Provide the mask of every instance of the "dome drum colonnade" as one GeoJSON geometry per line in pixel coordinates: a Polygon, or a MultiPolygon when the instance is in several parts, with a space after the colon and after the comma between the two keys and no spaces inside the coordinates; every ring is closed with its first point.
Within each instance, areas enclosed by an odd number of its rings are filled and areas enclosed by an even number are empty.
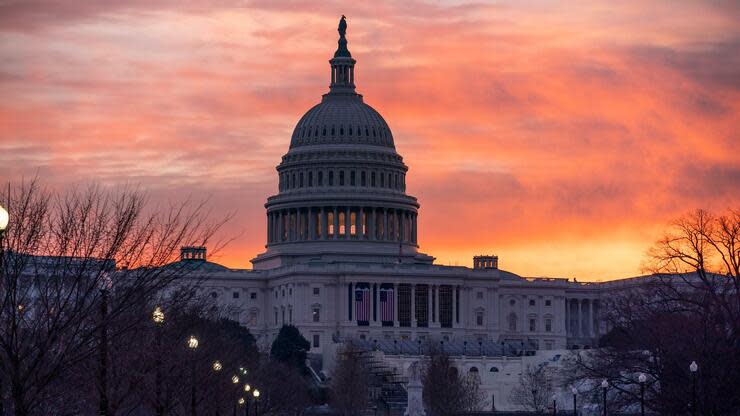
{"type": "MultiPolygon", "coordinates": [[[[355,91],[354,61],[347,47],[346,24],[343,19],[340,23],[338,48],[329,63],[331,67],[330,91],[322,96],[321,102],[310,109],[298,122],[292,135],[290,147],[277,167],[279,178],[278,194],[269,197],[265,205],[267,213],[267,251],[253,260],[256,268],[260,268],[260,260],[269,258],[309,256],[315,260],[325,253],[347,253],[357,260],[363,257],[377,261],[379,255],[397,260],[401,254],[414,261],[431,262],[432,258],[417,252],[417,218],[419,205],[415,197],[405,194],[407,166],[396,151],[391,130],[381,115],[363,101],[363,97],[355,91]]],[[[291,260],[278,264],[290,264],[291,260]]]]}

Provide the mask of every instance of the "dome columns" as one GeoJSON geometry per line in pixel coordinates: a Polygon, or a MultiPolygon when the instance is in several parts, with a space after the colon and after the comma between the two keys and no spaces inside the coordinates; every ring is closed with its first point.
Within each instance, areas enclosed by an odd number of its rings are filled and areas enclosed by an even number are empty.
{"type": "Polygon", "coordinates": [[[417,213],[411,210],[398,208],[366,207],[360,206],[343,205],[341,206],[276,209],[267,213],[268,222],[267,232],[268,245],[304,241],[320,241],[357,240],[387,242],[399,242],[413,245],[417,245],[416,234],[417,213]]]}

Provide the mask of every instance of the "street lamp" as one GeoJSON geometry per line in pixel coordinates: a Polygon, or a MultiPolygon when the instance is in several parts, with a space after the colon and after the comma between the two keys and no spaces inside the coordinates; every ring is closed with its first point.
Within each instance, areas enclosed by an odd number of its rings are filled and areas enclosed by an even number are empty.
{"type": "Polygon", "coordinates": [[[191,415],[196,416],[196,396],[195,363],[195,352],[199,346],[199,342],[197,338],[192,334],[187,341],[187,347],[192,351],[193,355],[191,362],[191,415]]]}
{"type": "Polygon", "coordinates": [[[255,416],[257,416],[257,406],[260,395],[260,391],[258,389],[254,389],[253,392],[254,403],[255,411],[255,416]]]}
{"type": "Polygon", "coordinates": [[[576,387],[574,385],[571,389],[571,391],[573,398],[573,415],[576,416],[577,416],[577,397],[578,391],[576,387]]]}
{"type": "Polygon", "coordinates": [[[233,384],[237,384],[239,381],[239,377],[237,375],[233,375],[231,379],[233,384]]]}
{"type": "Polygon", "coordinates": [[[638,376],[638,380],[640,385],[640,404],[641,416],[644,416],[645,412],[644,411],[644,393],[645,383],[647,379],[646,374],[642,373],[638,376]]]}
{"type": "Polygon", "coordinates": [[[99,414],[102,416],[108,415],[107,378],[108,350],[107,340],[108,334],[107,320],[109,292],[112,284],[107,272],[102,272],[98,283],[101,296],[101,308],[100,312],[101,324],[101,330],[99,347],[100,363],[100,383],[99,414]]]}
{"type": "Polygon", "coordinates": [[[692,401],[691,412],[692,416],[696,416],[696,373],[698,370],[698,366],[696,362],[692,361],[689,367],[691,373],[692,381],[692,401]]]}
{"type": "MultiPolygon", "coordinates": [[[[4,280],[4,234],[8,224],[9,220],[9,215],[7,211],[0,205],[0,282],[4,280]]],[[[2,380],[0,377],[0,415],[4,415],[3,399],[2,401],[3,394],[2,383],[1,385],[2,380]]]]}
{"type": "Polygon", "coordinates": [[[155,400],[156,416],[162,416],[164,412],[161,399],[161,387],[162,381],[161,364],[162,329],[165,319],[165,314],[159,306],[156,306],[152,314],[152,319],[155,325],[156,360],[155,363],[155,400]]]}
{"type": "Polygon", "coordinates": [[[556,400],[557,398],[555,394],[554,393],[552,397],[553,405],[553,416],[556,416],[557,414],[557,402],[556,400]]]}
{"type": "Polygon", "coordinates": [[[531,390],[533,401],[533,403],[536,411],[539,412],[539,405],[540,405],[537,399],[537,389],[533,389],[531,390]]]}
{"type": "Polygon", "coordinates": [[[216,360],[213,364],[212,367],[215,372],[219,372],[222,368],[222,365],[220,361],[216,360]]]}
{"type": "Polygon", "coordinates": [[[245,384],[244,387],[244,392],[246,393],[246,397],[245,416],[249,416],[249,405],[250,407],[249,398],[249,393],[251,389],[251,387],[249,384],[245,384]]]}
{"type": "Polygon", "coordinates": [[[601,385],[603,392],[603,416],[607,416],[607,403],[606,405],[607,391],[607,390],[609,386],[608,380],[604,379],[601,384],[601,385]]]}

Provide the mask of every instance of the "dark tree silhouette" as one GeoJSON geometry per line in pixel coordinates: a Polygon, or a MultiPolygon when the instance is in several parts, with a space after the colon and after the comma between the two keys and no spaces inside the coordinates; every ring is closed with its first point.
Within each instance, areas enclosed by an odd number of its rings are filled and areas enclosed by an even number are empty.
{"type": "Polygon", "coordinates": [[[277,337],[272,344],[270,354],[272,359],[292,366],[297,369],[303,374],[307,371],[306,363],[307,353],[310,348],[310,342],[304,338],[296,327],[291,325],[284,325],[280,330],[277,337]]]}
{"type": "Polygon", "coordinates": [[[618,283],[607,305],[607,323],[611,330],[600,341],[602,348],[572,356],[565,375],[574,383],[585,378],[596,381],[584,384],[594,386],[604,377],[610,381],[610,398],[615,408],[638,408],[640,387],[637,378],[640,373],[646,374],[646,407],[662,414],[687,414],[692,406],[694,377],[696,384],[697,414],[727,415],[740,413],[740,362],[740,298],[740,211],[732,211],[717,217],[701,209],[678,219],[648,253],[644,268],[653,274],[647,277],[618,283]],[[693,377],[688,366],[695,360],[699,369],[693,377]]]}

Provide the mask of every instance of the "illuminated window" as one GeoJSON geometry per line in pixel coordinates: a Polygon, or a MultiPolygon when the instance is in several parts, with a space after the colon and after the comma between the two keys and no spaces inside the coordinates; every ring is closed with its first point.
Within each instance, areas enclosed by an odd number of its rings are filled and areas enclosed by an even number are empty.
{"type": "Polygon", "coordinates": [[[338,215],[339,235],[344,235],[345,233],[345,213],[340,211],[338,215]]]}
{"type": "Polygon", "coordinates": [[[351,212],[350,215],[350,232],[352,236],[357,236],[356,223],[357,216],[356,212],[351,212]]]}
{"type": "Polygon", "coordinates": [[[329,212],[328,214],[327,212],[327,231],[328,235],[334,235],[334,214],[333,212],[329,212]]]}

